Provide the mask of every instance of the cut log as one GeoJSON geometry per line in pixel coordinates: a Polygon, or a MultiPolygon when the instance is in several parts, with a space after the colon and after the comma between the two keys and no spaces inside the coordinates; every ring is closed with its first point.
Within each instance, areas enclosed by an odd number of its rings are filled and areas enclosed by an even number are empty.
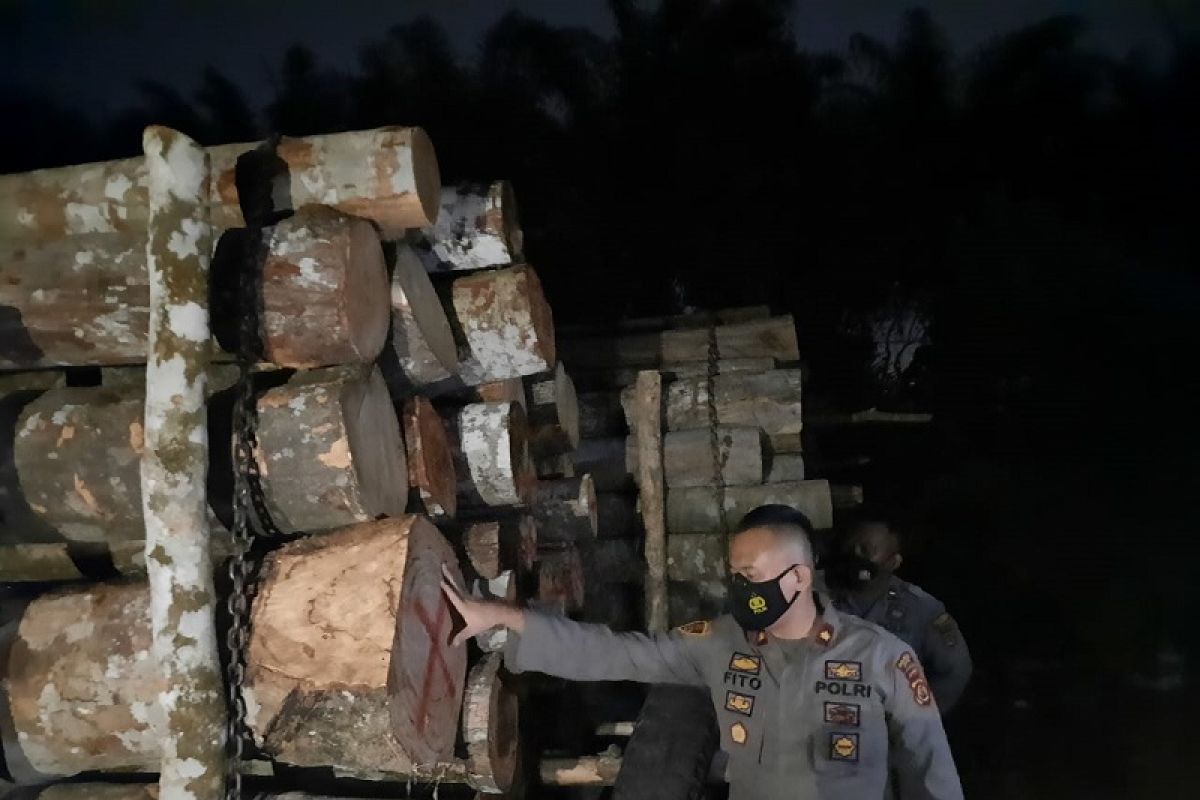
{"type": "Polygon", "coordinates": [[[71,557],[68,545],[64,543],[28,543],[30,544],[0,545],[0,583],[32,581],[59,581],[78,580],[84,577],[71,557]]]}
{"type": "Polygon", "coordinates": [[[275,760],[298,766],[321,766],[407,774],[451,756],[465,672],[466,649],[447,646],[452,617],[439,589],[443,564],[458,573],[452,549],[433,526],[421,517],[407,516],[358,525],[289,544],[267,556],[252,612],[246,681],[247,723],[258,745],[275,760]]]}
{"type": "Polygon", "coordinates": [[[266,391],[258,400],[259,427],[257,460],[264,477],[264,492],[274,521],[286,531],[317,531],[373,519],[382,514],[394,516],[405,512],[408,481],[404,446],[396,414],[379,370],[335,369],[299,373],[286,384],[266,391]]]}
{"type": "Polygon", "coordinates": [[[17,423],[13,454],[22,494],[32,511],[68,541],[87,543],[111,543],[144,539],[140,482],[140,465],[144,436],[144,397],[117,393],[102,388],[68,388],[48,391],[24,407],[17,423]]]}
{"type": "Polygon", "coordinates": [[[501,671],[503,659],[498,653],[484,657],[470,672],[463,702],[462,735],[467,751],[468,783],[474,788],[487,794],[505,794],[511,789],[518,774],[519,754],[519,712],[517,696],[506,684],[501,671]]]}
{"type": "Polygon", "coordinates": [[[585,583],[584,570],[578,549],[572,545],[553,550],[540,552],[537,566],[538,570],[538,580],[537,601],[542,608],[560,609],[567,613],[571,613],[583,607],[585,593],[585,583]]]}
{"type": "MultiPolygon", "coordinates": [[[[666,330],[655,333],[600,337],[587,339],[565,340],[562,346],[562,358],[578,369],[601,369],[619,367],[659,368],[666,364],[678,364],[686,362],[706,362],[709,358],[709,328],[666,330]]],[[[798,361],[799,354],[794,321],[790,315],[724,325],[716,327],[718,357],[722,359],[745,358],[769,358],[784,362],[798,361]]]]}
{"type": "Polygon", "coordinates": [[[618,492],[601,492],[597,494],[598,518],[598,537],[603,538],[629,538],[640,539],[644,537],[644,526],[637,505],[637,494],[618,492]]]}
{"type": "Polygon", "coordinates": [[[532,516],[524,514],[471,523],[464,530],[462,536],[463,545],[471,567],[481,578],[496,579],[505,571],[514,570],[528,571],[532,568],[537,548],[537,524],[532,516]]]}
{"type": "Polygon", "coordinates": [[[386,267],[378,234],[368,221],[347,215],[326,206],[308,206],[274,226],[269,235],[268,252],[263,269],[263,334],[266,359],[280,366],[302,368],[373,361],[384,345],[389,325],[386,267]]]}
{"type": "Polygon", "coordinates": [[[769,306],[748,306],[723,309],[715,311],[696,311],[678,315],[632,318],[606,322],[598,324],[571,324],[560,326],[559,330],[565,336],[577,338],[621,332],[629,333],[661,331],[669,329],[708,328],[715,324],[729,324],[769,318],[771,314],[769,306]]]}
{"type": "Polygon", "coordinates": [[[614,785],[622,765],[622,759],[617,751],[593,756],[586,756],[542,759],[539,770],[541,782],[548,786],[577,787],[601,787],[614,785]]]}
{"type": "MultiPolygon", "coordinates": [[[[665,485],[671,489],[713,485],[715,480],[711,434],[707,428],[697,430],[673,431],[663,436],[665,485]]],[[[765,466],[764,462],[770,463],[770,452],[760,428],[722,425],[717,428],[718,449],[723,483],[728,486],[762,484],[765,466]]],[[[636,447],[630,447],[628,456],[636,470],[636,447]]]]}
{"type": "MultiPolygon", "coordinates": [[[[6,373],[0,373],[0,396],[4,396],[18,391],[41,390],[56,388],[62,388],[67,385],[65,372],[57,370],[39,370],[41,371],[6,373]]],[[[137,371],[144,374],[144,370],[137,371]]]]}
{"type": "Polygon", "coordinates": [[[440,213],[434,226],[409,232],[409,237],[415,244],[426,268],[431,272],[467,270],[507,266],[522,262],[523,234],[519,223],[515,198],[511,185],[506,181],[496,181],[489,185],[466,185],[442,188],[440,213]]]}
{"type": "Polygon", "coordinates": [[[532,511],[537,526],[539,545],[570,543],[575,544],[595,539],[598,527],[597,507],[595,489],[589,474],[581,477],[539,482],[532,511]]]}
{"type": "Polygon", "coordinates": [[[459,367],[458,351],[449,320],[434,287],[416,255],[408,245],[400,244],[396,246],[396,256],[391,281],[391,301],[393,325],[393,348],[401,370],[414,386],[421,387],[453,378],[459,367]]]}
{"type": "Polygon", "coordinates": [[[457,480],[453,458],[444,422],[429,401],[421,397],[414,397],[405,402],[403,410],[404,439],[407,455],[409,485],[417,494],[426,514],[435,518],[454,518],[457,508],[457,480]]]}
{"type": "MultiPolygon", "coordinates": [[[[116,783],[110,784],[88,783],[75,783],[28,790],[33,793],[27,796],[39,800],[158,800],[162,796],[157,785],[116,783]]],[[[298,792],[287,792],[279,794],[261,794],[256,796],[269,800],[339,800],[335,797],[324,795],[315,795],[298,792]]],[[[25,800],[15,797],[10,800],[25,800]]]]}
{"type": "Polygon", "coordinates": [[[645,585],[647,630],[651,632],[665,632],[668,614],[666,583],[666,532],[669,527],[664,500],[663,452],[661,424],[662,404],[662,390],[661,375],[651,370],[640,374],[635,385],[630,425],[635,434],[638,454],[637,480],[640,510],[646,532],[644,554],[647,564],[647,579],[645,585]]]}
{"type": "MultiPolygon", "coordinates": [[[[774,370],[759,374],[718,375],[715,379],[715,388],[718,424],[758,427],[770,436],[798,433],[802,430],[801,401],[801,370],[774,370]]],[[[673,382],[666,388],[665,411],[667,429],[674,431],[709,427],[707,379],[673,382]]],[[[628,414],[631,410],[633,392],[629,388],[621,395],[628,414]]]]}
{"type": "MultiPolygon", "coordinates": [[[[832,528],[832,503],[829,484],[825,479],[755,486],[728,487],[725,492],[725,508],[730,523],[734,524],[750,511],[763,504],[783,504],[792,506],[806,514],[817,529],[832,528]]],[[[667,527],[673,534],[688,533],[705,533],[721,530],[715,491],[710,486],[671,490],[667,497],[667,527]]]]}
{"type": "Polygon", "coordinates": [[[151,650],[152,643],[148,587],[144,584],[98,585],[46,595],[31,602],[22,615],[8,654],[4,683],[13,729],[4,731],[8,767],[32,771],[21,782],[35,782],[38,776],[68,776],[91,770],[158,772],[161,756],[161,730],[165,723],[157,695],[167,686],[151,650]]]}
{"type": "Polygon", "coordinates": [[[704,533],[680,534],[672,533],[668,538],[667,544],[668,556],[667,570],[669,581],[716,582],[725,580],[728,574],[727,563],[728,536],[718,533],[710,534],[704,533]]]}
{"type": "Polygon", "coordinates": [[[805,480],[805,461],[802,453],[775,453],[772,457],[766,480],[767,483],[795,482],[805,480]]]}
{"type": "Polygon", "coordinates": [[[579,406],[574,384],[560,361],[552,372],[527,379],[529,420],[531,429],[531,449],[535,457],[548,457],[575,450],[580,441],[579,406]]]}
{"type": "Polygon", "coordinates": [[[114,161],[40,170],[18,174],[0,175],[0,241],[25,242],[47,241],[68,236],[102,233],[138,232],[143,236],[148,215],[149,181],[144,159],[139,157],[114,161]]]}
{"type": "MultiPolygon", "coordinates": [[[[574,375],[579,386],[588,390],[605,390],[620,389],[635,383],[639,367],[576,371],[574,375]]],[[[776,367],[775,359],[769,357],[757,358],[720,359],[717,363],[718,374],[770,371],[776,367]]],[[[688,380],[707,377],[708,365],[703,360],[678,364],[665,363],[659,367],[659,371],[664,373],[664,378],[670,380],[688,380]]]]}
{"type": "Polygon", "coordinates": [[[516,403],[477,403],[466,406],[454,416],[456,424],[448,431],[458,477],[458,497],[460,507],[523,505],[528,503],[536,486],[536,476],[528,451],[525,414],[516,403]]]}
{"type": "Polygon", "coordinates": [[[531,266],[522,265],[511,268],[477,273],[453,281],[451,295],[456,321],[470,353],[460,364],[459,376],[464,383],[471,385],[542,373],[552,368],[557,361],[552,314],[537,276],[531,266]]]}
{"type": "MultiPolygon", "coordinates": [[[[276,149],[278,165],[274,195],[276,211],[299,209],[307,205],[322,204],[375,222],[386,239],[402,238],[406,229],[431,226],[438,217],[441,182],[436,156],[431,140],[421,128],[387,127],[378,129],[283,139],[276,149]]],[[[243,225],[236,180],[236,164],[238,157],[258,147],[260,143],[239,143],[210,148],[213,174],[211,193],[214,225],[224,229],[243,225]]]]}
{"type": "Polygon", "coordinates": [[[616,436],[625,436],[629,431],[621,400],[621,394],[616,392],[585,392],[578,395],[580,434],[582,439],[595,439],[616,436]]]}

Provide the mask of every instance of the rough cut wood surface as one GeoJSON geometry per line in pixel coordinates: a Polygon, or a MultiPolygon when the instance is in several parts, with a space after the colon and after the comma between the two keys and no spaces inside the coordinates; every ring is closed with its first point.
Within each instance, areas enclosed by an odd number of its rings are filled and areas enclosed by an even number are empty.
{"type": "Polygon", "coordinates": [[[474,522],[467,525],[462,534],[463,546],[472,569],[483,579],[496,579],[504,572],[511,570],[527,571],[532,567],[537,545],[537,524],[531,515],[521,514],[474,522]]]}
{"type": "Polygon", "coordinates": [[[451,418],[457,423],[448,431],[459,481],[459,503],[465,506],[493,506],[524,505],[529,502],[536,485],[536,475],[528,449],[526,421],[523,409],[516,403],[470,403],[451,418]]]}
{"type": "Polygon", "coordinates": [[[574,384],[561,361],[553,371],[527,379],[528,411],[531,434],[531,449],[535,457],[548,457],[573,451],[580,443],[579,406],[574,384]]]}
{"type": "MultiPolygon", "coordinates": [[[[829,483],[825,480],[802,481],[751,486],[728,487],[725,492],[725,507],[730,524],[734,525],[749,511],[763,504],[780,504],[791,505],[806,514],[818,530],[832,528],[832,503],[829,483]]],[[[704,533],[720,530],[716,494],[710,486],[670,490],[667,497],[667,527],[673,533],[704,533]]]]}
{"type": "MultiPolygon", "coordinates": [[[[758,427],[771,437],[780,434],[798,434],[802,429],[801,370],[774,370],[767,373],[718,375],[714,381],[719,424],[758,427]]],[[[667,428],[672,431],[709,427],[707,378],[672,382],[665,390],[665,416],[667,428]]],[[[630,388],[621,395],[628,411],[633,396],[630,388]]]]}
{"type": "Polygon", "coordinates": [[[262,330],[266,359],[280,366],[302,368],[373,361],[384,345],[389,325],[389,311],[386,270],[380,238],[370,222],[343,213],[326,206],[309,206],[275,225],[269,234],[268,253],[263,268],[263,309],[262,330]]]}
{"type": "Polygon", "coordinates": [[[407,466],[400,425],[379,369],[332,369],[298,373],[286,384],[266,391],[258,400],[260,451],[256,454],[264,477],[264,492],[275,521],[287,531],[317,531],[374,519],[380,514],[399,515],[405,511],[408,493],[407,466]]]}
{"type": "Polygon", "coordinates": [[[431,227],[409,232],[409,237],[415,244],[426,268],[431,272],[480,269],[490,267],[502,267],[521,262],[523,253],[523,233],[520,227],[515,198],[511,184],[506,181],[496,181],[489,185],[466,184],[455,187],[443,187],[441,194],[441,207],[437,222],[431,227]]]}
{"type": "Polygon", "coordinates": [[[449,320],[431,280],[424,270],[417,256],[409,246],[402,243],[396,245],[390,292],[393,324],[392,345],[401,370],[414,386],[419,387],[450,379],[456,375],[459,367],[459,354],[449,320]]]}
{"type": "Polygon", "coordinates": [[[502,672],[503,660],[501,654],[488,654],[470,672],[463,701],[462,734],[467,750],[468,783],[475,789],[488,794],[505,794],[511,789],[517,776],[520,749],[519,712],[517,695],[507,686],[502,672]]]}
{"type": "Polygon", "coordinates": [[[596,494],[590,475],[585,475],[579,477],[539,482],[535,499],[531,510],[537,524],[539,544],[568,543],[574,544],[593,540],[596,536],[598,525],[596,494]]]}
{"type": "Polygon", "coordinates": [[[449,616],[438,591],[441,563],[454,564],[452,550],[434,527],[421,517],[407,516],[367,523],[291,543],[267,556],[260,591],[253,605],[247,676],[248,723],[258,745],[277,760],[300,766],[323,766],[408,773],[435,753],[445,755],[452,744],[465,669],[465,651],[445,648],[449,616]],[[422,722],[419,728],[409,719],[403,732],[396,729],[396,713],[410,716],[419,705],[422,722]],[[425,630],[420,619],[427,619],[435,636],[425,630]],[[399,684],[390,671],[404,676],[399,684]]]}
{"type": "Polygon", "coordinates": [[[20,757],[39,773],[50,776],[67,776],[90,770],[157,772],[161,754],[161,713],[157,694],[166,687],[152,650],[148,587],[144,584],[100,585],[48,594],[31,602],[22,615],[8,659],[4,683],[20,757]]]}
{"type": "Polygon", "coordinates": [[[434,518],[454,518],[457,508],[456,496],[457,482],[453,457],[443,420],[428,400],[418,396],[405,401],[402,413],[405,445],[407,452],[409,485],[418,495],[426,514],[434,518]]]}
{"type": "Polygon", "coordinates": [[[468,385],[538,374],[551,369],[556,360],[553,317],[538,278],[531,266],[521,265],[509,268],[475,273],[455,280],[450,292],[458,328],[461,332],[470,354],[460,362],[459,377],[468,385]]]}

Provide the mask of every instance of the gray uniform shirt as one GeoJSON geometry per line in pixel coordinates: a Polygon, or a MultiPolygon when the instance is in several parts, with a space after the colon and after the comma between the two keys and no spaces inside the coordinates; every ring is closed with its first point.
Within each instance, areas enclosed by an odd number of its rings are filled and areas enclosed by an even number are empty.
{"type": "Polygon", "coordinates": [[[506,649],[506,662],[512,672],[537,671],[573,680],[628,680],[649,683],[674,683],[708,687],[717,712],[723,750],[730,756],[727,771],[733,800],[810,800],[834,798],[872,799],[886,797],[890,747],[905,790],[905,800],[963,798],[960,783],[935,702],[917,658],[904,643],[878,626],[827,607],[813,637],[802,641],[781,641],[764,634],[748,635],[729,616],[685,626],[667,634],[617,633],[603,627],[527,611],[524,634],[511,637],[506,649]]]}
{"type": "Polygon", "coordinates": [[[968,648],[955,621],[942,602],[919,587],[892,575],[884,592],[865,602],[849,597],[833,596],[833,603],[842,611],[861,617],[886,629],[911,646],[924,667],[938,704],[943,714],[948,713],[961,699],[974,668],[968,648]]]}

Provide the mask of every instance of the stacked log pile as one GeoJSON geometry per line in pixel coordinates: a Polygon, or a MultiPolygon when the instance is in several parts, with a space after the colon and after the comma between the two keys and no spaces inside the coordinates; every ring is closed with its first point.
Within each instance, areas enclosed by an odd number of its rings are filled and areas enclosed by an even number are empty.
{"type": "MultiPolygon", "coordinates": [[[[485,634],[470,651],[447,646],[454,618],[438,587],[442,566],[481,595],[573,614],[583,603],[584,569],[598,532],[600,508],[593,478],[574,467],[582,420],[574,383],[559,359],[551,310],[525,252],[512,189],[505,181],[442,190],[431,143],[417,127],[388,129],[209,148],[212,175],[199,186],[215,236],[209,305],[215,363],[208,368],[208,522],[217,563],[228,557],[235,453],[232,412],[240,386],[229,362],[241,351],[252,361],[262,505],[285,539],[255,545],[258,580],[250,600],[243,692],[252,750],[281,765],[329,768],[339,777],[388,781],[439,780],[496,795],[519,791],[519,707],[497,652],[505,637],[485,634]]],[[[0,623],[4,761],[17,782],[30,785],[85,772],[158,773],[166,677],[154,646],[146,578],[148,518],[140,475],[147,454],[147,397],[156,388],[131,374],[148,361],[151,291],[147,256],[150,189],[145,158],[0,177],[0,431],[0,580],[58,584],[0,623]],[[102,368],[81,381],[77,366],[102,368]]],[[[159,796],[154,787],[107,787],[87,796],[148,796],[159,796]]],[[[29,796],[76,797],[65,787],[28,791],[29,796]]]]}
{"type": "MultiPolygon", "coordinates": [[[[564,357],[579,367],[581,440],[575,464],[590,472],[598,490],[599,530],[614,552],[631,550],[644,534],[644,522],[634,508],[639,496],[635,480],[641,455],[635,435],[638,372],[651,369],[661,373],[661,451],[650,456],[661,460],[661,479],[666,492],[662,513],[666,531],[665,570],[670,589],[670,623],[675,624],[720,612],[726,595],[726,533],[748,510],[766,503],[784,503],[802,509],[819,529],[832,527],[833,495],[829,483],[806,476],[802,444],[802,382],[795,326],[791,316],[772,316],[766,307],[750,307],[678,316],[623,321],[605,329],[570,328],[560,345],[564,357]]],[[[647,541],[646,559],[658,558],[647,541]]]]}

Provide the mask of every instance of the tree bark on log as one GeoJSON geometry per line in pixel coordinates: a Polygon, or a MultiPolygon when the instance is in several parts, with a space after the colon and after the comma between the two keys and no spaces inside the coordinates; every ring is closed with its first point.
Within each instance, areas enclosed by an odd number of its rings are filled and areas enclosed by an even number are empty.
{"type": "Polygon", "coordinates": [[[337,368],[296,374],[287,384],[268,390],[258,400],[259,429],[257,459],[264,478],[264,494],[275,522],[288,532],[317,531],[374,519],[381,514],[397,516],[406,510],[408,479],[404,445],[391,399],[378,369],[337,368]]]}
{"type": "MultiPolygon", "coordinates": [[[[709,486],[714,484],[714,470],[711,435],[707,429],[668,432],[663,437],[663,465],[666,484],[669,489],[709,486]]],[[[755,485],[763,483],[764,470],[770,466],[771,453],[760,428],[753,427],[722,425],[717,428],[718,449],[724,483],[728,486],[755,485]]],[[[626,465],[637,471],[637,449],[632,437],[627,442],[626,465]]]]}
{"type": "Polygon", "coordinates": [[[107,162],[93,163],[0,176],[0,240],[16,242],[36,242],[94,233],[144,233],[148,215],[149,197],[149,178],[144,159],[140,157],[107,162]]]}
{"type": "MultiPolygon", "coordinates": [[[[562,359],[582,370],[622,367],[660,368],[664,365],[707,361],[709,357],[709,328],[666,330],[666,332],[565,340],[562,345],[562,359]]],[[[799,354],[794,321],[790,315],[718,326],[716,330],[718,356],[723,359],[746,358],[770,358],[782,362],[798,361],[799,354]]]]}
{"type": "Polygon", "coordinates": [[[350,216],[326,206],[308,206],[274,226],[269,233],[268,252],[263,269],[263,335],[266,359],[280,366],[305,368],[374,361],[385,343],[389,322],[387,275],[380,238],[369,221],[350,216]]]}
{"type": "Polygon", "coordinates": [[[471,523],[463,531],[462,538],[464,549],[473,570],[484,579],[497,579],[504,571],[517,570],[527,572],[532,569],[537,551],[537,524],[533,516],[523,514],[516,516],[507,516],[498,519],[471,523]]]}
{"type": "Polygon", "coordinates": [[[429,272],[461,271],[508,266],[523,261],[523,233],[520,227],[515,198],[510,182],[496,181],[489,185],[466,184],[456,187],[444,187],[441,192],[441,207],[437,220],[432,226],[408,233],[429,272]]]}
{"type": "Polygon", "coordinates": [[[459,377],[467,386],[546,372],[556,363],[556,350],[552,314],[537,276],[529,265],[472,274],[455,280],[450,291],[457,325],[470,353],[460,362],[459,377]]]}
{"type": "Polygon", "coordinates": [[[407,516],[362,524],[289,544],[267,556],[252,613],[246,682],[247,722],[257,744],[274,759],[293,765],[412,774],[415,769],[448,757],[453,746],[466,666],[465,649],[446,646],[452,618],[439,589],[442,564],[458,573],[453,551],[435,528],[421,517],[407,516]]]}
{"type": "Polygon", "coordinates": [[[454,417],[455,423],[448,431],[458,479],[458,498],[460,507],[527,505],[536,486],[536,476],[528,450],[526,422],[523,410],[516,403],[478,403],[465,406],[454,417]]]}
{"type": "Polygon", "coordinates": [[[727,554],[729,537],[720,533],[686,533],[682,534],[672,533],[668,538],[668,558],[667,571],[669,580],[676,581],[703,582],[713,582],[724,581],[728,575],[727,564],[727,554]]]}
{"type": "Polygon", "coordinates": [[[464,695],[462,722],[462,734],[467,751],[468,784],[477,790],[489,794],[506,794],[513,786],[518,773],[519,757],[519,710],[517,695],[505,685],[505,681],[500,672],[503,662],[502,655],[491,654],[486,656],[471,670],[464,695]]]}
{"type": "Polygon", "coordinates": [[[450,322],[433,285],[415,253],[406,244],[398,244],[391,280],[391,302],[393,326],[393,347],[401,370],[414,386],[421,387],[451,379],[457,374],[459,367],[459,355],[450,322]]]}
{"type": "Polygon", "coordinates": [[[537,526],[539,546],[550,544],[575,544],[595,540],[598,527],[597,507],[595,490],[590,474],[581,477],[539,482],[536,497],[531,510],[537,526]]]}
{"type": "Polygon", "coordinates": [[[572,613],[582,608],[585,596],[585,579],[583,566],[578,549],[571,544],[558,549],[540,552],[537,566],[538,574],[537,601],[542,607],[552,609],[561,609],[563,613],[572,613]]]}
{"type": "MultiPolygon", "coordinates": [[[[747,513],[760,505],[778,503],[792,506],[806,514],[817,529],[832,528],[832,504],[829,483],[823,479],[756,486],[728,487],[725,492],[725,506],[728,519],[733,524],[747,513]]],[[[720,530],[720,523],[715,493],[711,486],[672,490],[667,497],[667,527],[673,534],[688,533],[705,533],[720,530]]]]}
{"type": "MultiPolygon", "coordinates": [[[[801,370],[774,370],[766,373],[719,375],[714,378],[718,424],[758,427],[771,437],[780,434],[798,434],[802,429],[801,370]]],[[[671,431],[704,428],[709,425],[707,379],[673,382],[666,389],[665,414],[667,429],[671,431]]],[[[629,414],[633,392],[626,390],[621,396],[629,414]]]]}
{"type": "MultiPolygon", "coordinates": [[[[604,390],[620,390],[635,383],[639,368],[627,368],[599,369],[577,371],[573,373],[579,387],[589,391],[604,390]]],[[[750,358],[722,359],[716,362],[718,374],[746,373],[766,372],[776,368],[775,358],[764,357],[762,358],[750,358]]],[[[707,377],[708,366],[706,362],[686,362],[679,364],[663,364],[658,370],[664,374],[664,380],[692,380],[707,377]]]]}
{"type": "Polygon", "coordinates": [[[404,441],[407,453],[407,470],[410,487],[416,492],[427,515],[434,518],[454,518],[457,510],[457,480],[453,458],[444,422],[427,398],[415,397],[406,401],[403,408],[404,441]]]}
{"type": "Polygon", "coordinates": [[[638,457],[637,479],[640,510],[646,532],[644,553],[647,564],[647,578],[645,586],[647,630],[651,632],[665,632],[668,614],[666,583],[666,532],[668,528],[664,500],[663,451],[661,426],[662,408],[662,390],[661,375],[651,370],[640,374],[634,388],[634,400],[630,417],[630,425],[636,438],[638,457]]]}
{"type": "MultiPolygon", "coordinates": [[[[9,650],[3,687],[7,694],[12,730],[5,732],[6,757],[11,770],[18,758],[39,775],[61,777],[94,770],[158,772],[162,753],[161,732],[165,723],[157,697],[166,687],[165,679],[151,651],[150,592],[145,584],[100,585],[48,594],[33,601],[24,611],[9,650]]],[[[37,781],[37,775],[29,775],[21,781],[37,781]]]]}
{"type": "Polygon", "coordinates": [[[141,490],[154,655],[165,683],[157,699],[164,716],[159,792],[161,800],[219,800],[224,790],[226,712],[215,625],[215,591],[213,583],[206,496],[208,464],[207,373],[211,342],[208,311],[211,232],[203,191],[209,176],[208,158],[193,140],[169,128],[150,126],[142,137],[150,180],[147,260],[150,307],[144,424],[146,441],[141,460],[141,490]]]}
{"type": "Polygon", "coordinates": [[[535,457],[545,458],[573,451],[578,447],[580,440],[579,403],[573,382],[560,361],[553,371],[527,379],[529,420],[531,431],[531,449],[535,457]]]}

